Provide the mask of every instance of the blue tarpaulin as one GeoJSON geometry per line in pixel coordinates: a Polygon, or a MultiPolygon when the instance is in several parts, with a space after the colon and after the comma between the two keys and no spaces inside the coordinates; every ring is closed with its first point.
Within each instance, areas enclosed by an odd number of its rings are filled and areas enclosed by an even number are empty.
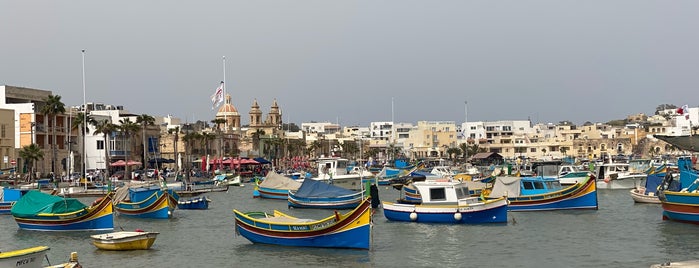
{"type": "Polygon", "coordinates": [[[260,163],[261,164],[271,164],[271,162],[261,157],[257,157],[257,158],[252,159],[255,160],[255,161],[260,163]]]}
{"type": "Polygon", "coordinates": [[[325,183],[321,181],[310,179],[305,179],[303,183],[295,193],[294,195],[300,197],[337,197],[347,195],[355,194],[356,192],[351,190],[329,184],[325,183]]]}

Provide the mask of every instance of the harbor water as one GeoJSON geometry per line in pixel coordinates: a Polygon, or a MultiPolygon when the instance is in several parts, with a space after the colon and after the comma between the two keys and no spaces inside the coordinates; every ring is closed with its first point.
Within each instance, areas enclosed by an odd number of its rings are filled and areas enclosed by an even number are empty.
{"type": "MultiPolygon", "coordinates": [[[[65,262],[73,251],[78,252],[79,260],[83,267],[348,267],[649,267],[651,264],[699,258],[699,226],[662,220],[660,204],[634,204],[627,190],[598,190],[599,210],[534,212],[509,212],[507,224],[470,225],[446,225],[391,222],[385,219],[381,210],[377,209],[373,219],[372,246],[370,250],[300,248],[254,244],[235,234],[233,209],[244,211],[270,211],[276,209],[299,218],[320,218],[333,214],[330,210],[288,209],[285,200],[252,199],[253,187],[249,184],[244,187],[231,187],[228,192],[216,192],[205,195],[212,200],[209,210],[175,210],[174,218],[166,220],[137,219],[115,216],[115,229],[156,231],[161,232],[151,250],[118,252],[97,250],[90,242],[89,236],[96,232],[43,232],[19,230],[11,215],[0,215],[0,252],[45,244],[51,248],[48,254],[51,264],[65,262]]],[[[398,190],[380,186],[380,199],[394,201],[398,196],[398,190]]],[[[97,198],[80,198],[88,205],[97,198]]]]}

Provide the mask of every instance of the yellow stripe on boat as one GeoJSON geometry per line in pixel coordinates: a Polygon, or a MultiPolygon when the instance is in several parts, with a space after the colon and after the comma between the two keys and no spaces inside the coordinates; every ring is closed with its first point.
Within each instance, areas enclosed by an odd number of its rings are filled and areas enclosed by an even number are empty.
{"type": "Polygon", "coordinates": [[[45,246],[38,246],[24,249],[5,252],[0,253],[0,259],[10,258],[20,256],[31,254],[35,253],[49,250],[49,247],[45,246]]]}

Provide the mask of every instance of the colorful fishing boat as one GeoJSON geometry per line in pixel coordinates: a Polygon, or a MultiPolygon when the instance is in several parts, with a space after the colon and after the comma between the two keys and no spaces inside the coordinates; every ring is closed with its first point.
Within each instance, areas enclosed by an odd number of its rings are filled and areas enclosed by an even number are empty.
{"type": "Polygon", "coordinates": [[[87,206],[83,204],[78,200],[73,198],[65,198],[47,194],[33,190],[28,192],[12,207],[11,212],[20,229],[46,231],[79,231],[102,230],[113,230],[113,212],[112,199],[110,194],[105,195],[104,197],[97,200],[91,205],[87,206]]]}
{"type": "Polygon", "coordinates": [[[131,185],[127,187],[123,187],[118,189],[115,194],[115,209],[120,215],[132,217],[166,219],[172,217],[173,211],[177,207],[179,196],[173,189],[161,188],[160,184],[145,184],[143,185],[131,185]]]}
{"type": "Polygon", "coordinates": [[[560,185],[560,181],[555,178],[538,176],[536,177],[497,177],[493,187],[488,195],[490,197],[507,197],[509,204],[508,209],[511,211],[530,211],[553,210],[584,209],[598,209],[598,205],[596,185],[594,176],[589,176],[583,180],[564,188],[560,185]]]}
{"type": "Polygon", "coordinates": [[[265,177],[261,183],[256,181],[256,186],[254,190],[257,193],[252,196],[259,197],[271,199],[278,199],[287,200],[289,191],[293,191],[298,189],[301,185],[301,183],[288,177],[284,176],[273,171],[270,171],[265,177]]]}
{"type": "Polygon", "coordinates": [[[382,202],[383,206],[384,215],[388,220],[397,221],[432,223],[470,224],[493,223],[502,223],[507,222],[507,200],[503,197],[491,199],[487,199],[471,196],[467,184],[457,180],[431,180],[420,182],[414,182],[412,187],[416,189],[421,202],[408,204],[402,203],[382,202]]]}
{"type": "Polygon", "coordinates": [[[296,191],[289,191],[288,196],[288,206],[298,208],[312,208],[335,209],[351,209],[357,207],[363,199],[364,192],[359,192],[328,184],[324,182],[310,179],[306,179],[296,191]]]}
{"type": "Polygon", "coordinates": [[[29,191],[25,189],[9,188],[3,187],[0,186],[0,215],[11,214],[11,209],[15,202],[19,200],[23,194],[29,191]]]}
{"type": "MultiPolygon", "coordinates": [[[[634,189],[630,190],[630,194],[635,203],[651,203],[660,204],[661,202],[659,198],[659,190],[660,186],[663,182],[666,176],[674,176],[673,172],[669,171],[666,166],[663,166],[657,169],[652,167],[647,171],[651,174],[648,174],[644,185],[637,187],[634,189]]],[[[676,189],[667,189],[674,191],[680,191],[678,183],[676,189]]]]}
{"type": "Polygon", "coordinates": [[[699,186],[698,171],[693,168],[693,164],[690,157],[682,157],[678,159],[678,167],[680,172],[679,187],[672,176],[666,176],[662,184],[659,193],[659,198],[662,204],[663,211],[662,214],[664,220],[671,220],[699,224],[699,192],[697,192],[699,186]],[[681,190],[671,190],[676,187],[681,190]]]}
{"type": "Polygon", "coordinates": [[[0,267],[13,267],[30,268],[34,268],[43,267],[42,264],[50,248],[46,246],[37,246],[34,247],[17,250],[8,251],[4,252],[0,252],[0,267]]]}
{"type": "Polygon", "coordinates": [[[301,219],[290,216],[278,211],[269,214],[262,212],[252,212],[244,213],[234,209],[236,232],[250,241],[256,243],[303,247],[348,248],[369,249],[371,237],[371,204],[368,198],[353,210],[342,215],[337,212],[333,215],[320,220],[301,219]]]}
{"type": "Polygon", "coordinates": [[[211,199],[205,196],[200,196],[202,197],[198,197],[192,198],[188,200],[179,200],[178,203],[178,208],[181,209],[198,209],[203,210],[208,209],[211,199]]]}
{"type": "Polygon", "coordinates": [[[141,201],[132,202],[128,200],[124,200],[120,201],[115,204],[115,209],[119,215],[142,218],[147,218],[166,219],[172,217],[172,213],[174,209],[173,206],[176,206],[177,199],[171,197],[171,193],[167,191],[157,191],[152,193],[149,197],[141,201]]]}
{"type": "Polygon", "coordinates": [[[94,235],[90,236],[92,240],[92,244],[99,249],[106,250],[114,250],[118,251],[131,250],[148,250],[154,243],[159,232],[147,232],[138,230],[136,231],[126,231],[116,232],[94,235]]]}

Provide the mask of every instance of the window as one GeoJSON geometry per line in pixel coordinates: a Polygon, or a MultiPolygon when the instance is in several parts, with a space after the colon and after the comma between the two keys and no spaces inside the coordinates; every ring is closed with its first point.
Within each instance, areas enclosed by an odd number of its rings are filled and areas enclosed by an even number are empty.
{"type": "Polygon", "coordinates": [[[104,148],[104,141],[100,140],[98,140],[97,143],[97,150],[103,150],[104,148]]]}
{"type": "Polygon", "coordinates": [[[7,125],[3,124],[1,125],[0,126],[0,137],[2,138],[6,138],[6,126],[7,125]]]}
{"type": "Polygon", "coordinates": [[[457,199],[461,199],[469,197],[469,192],[468,188],[464,187],[460,187],[456,188],[457,199]]]}
{"type": "Polygon", "coordinates": [[[446,200],[445,189],[443,188],[432,188],[431,187],[430,192],[431,201],[435,201],[446,200]]]}
{"type": "Polygon", "coordinates": [[[544,186],[543,182],[534,182],[534,188],[537,189],[544,189],[544,186]]]}
{"type": "Polygon", "coordinates": [[[533,183],[529,181],[523,181],[522,184],[523,184],[523,188],[527,190],[535,189],[534,188],[533,183]]]}
{"type": "Polygon", "coordinates": [[[535,151],[536,153],[536,148],[530,148],[530,152],[534,153],[535,151]]]}

